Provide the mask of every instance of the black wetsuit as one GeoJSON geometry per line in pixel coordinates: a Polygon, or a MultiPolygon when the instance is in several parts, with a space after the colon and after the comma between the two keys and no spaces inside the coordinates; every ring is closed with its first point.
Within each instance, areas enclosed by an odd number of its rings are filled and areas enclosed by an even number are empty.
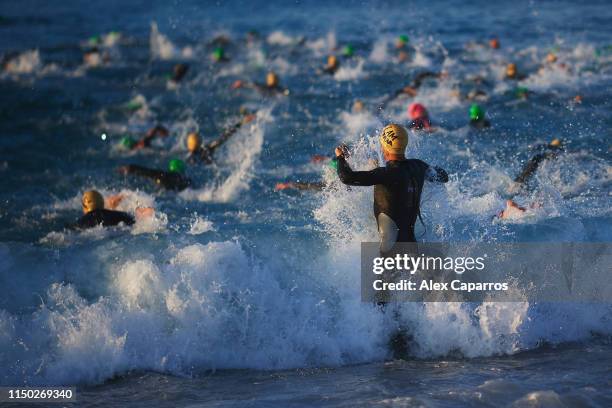
{"type": "Polygon", "coordinates": [[[470,120],[470,126],[476,129],[483,129],[488,128],[492,125],[490,123],[487,119],[482,118],[484,119],[472,120],[470,120]]]}
{"type": "Polygon", "coordinates": [[[172,81],[176,82],[180,82],[186,74],[189,68],[190,67],[186,64],[182,63],[175,65],[173,69],[173,74],[171,78],[172,81]]]}
{"type": "Polygon", "coordinates": [[[399,161],[388,161],[385,167],[381,167],[368,171],[352,171],[345,159],[341,157],[338,161],[338,176],[343,183],[354,186],[369,186],[374,185],[374,214],[378,223],[380,214],[384,213],[394,221],[399,231],[395,242],[416,242],[414,230],[417,219],[420,215],[420,201],[423,185],[425,180],[444,183],[448,181],[448,175],[443,169],[436,167],[431,167],[426,163],[417,159],[407,159],[399,161]]]}
{"type": "Polygon", "coordinates": [[[301,191],[320,191],[324,189],[326,185],[325,183],[321,182],[301,182],[297,181],[299,182],[291,182],[291,188],[301,191]]]}
{"type": "Polygon", "coordinates": [[[407,129],[419,130],[430,129],[431,125],[430,121],[428,117],[420,117],[411,121],[407,127],[409,128],[407,129]]]}
{"type": "Polygon", "coordinates": [[[335,75],[335,74],[338,70],[340,68],[339,64],[335,66],[324,66],[326,67],[322,68],[321,73],[331,75],[335,75]]]}
{"type": "Polygon", "coordinates": [[[275,95],[286,94],[287,90],[287,88],[282,87],[278,85],[271,87],[265,84],[257,83],[253,83],[251,86],[252,88],[265,95],[270,95],[268,96],[275,95]]]}
{"type": "MultiPolygon", "coordinates": [[[[430,71],[425,71],[416,75],[408,87],[413,89],[416,91],[420,88],[426,78],[440,78],[443,74],[430,71]]],[[[390,95],[380,104],[379,109],[384,109],[386,106],[388,104],[397,98],[401,95],[407,93],[405,87],[395,91],[395,92],[390,95]]]]}
{"type": "Polygon", "coordinates": [[[244,122],[239,122],[227,130],[217,139],[205,145],[200,147],[195,151],[190,154],[188,160],[193,163],[194,162],[198,162],[208,164],[212,164],[214,151],[227,141],[239,130],[243,123],[244,122]]]}
{"type": "Polygon", "coordinates": [[[547,147],[546,148],[550,150],[538,154],[534,156],[526,163],[521,172],[515,179],[515,182],[523,184],[527,182],[537,170],[541,162],[545,160],[551,159],[555,159],[562,150],[561,148],[547,147]]]}
{"type": "Polygon", "coordinates": [[[423,83],[425,79],[430,78],[440,78],[442,74],[430,71],[425,71],[416,75],[412,82],[410,86],[413,88],[418,89],[423,83]]]}
{"type": "Polygon", "coordinates": [[[97,209],[89,212],[81,217],[73,227],[79,229],[86,229],[95,227],[101,225],[105,227],[114,226],[123,223],[126,225],[133,225],[135,221],[133,217],[125,212],[103,209],[97,209]]]}
{"type": "Polygon", "coordinates": [[[127,174],[131,174],[152,179],[160,186],[166,189],[180,191],[185,189],[191,185],[191,180],[179,173],[163,171],[156,169],[151,169],[143,166],[135,165],[127,165],[127,174]]]}

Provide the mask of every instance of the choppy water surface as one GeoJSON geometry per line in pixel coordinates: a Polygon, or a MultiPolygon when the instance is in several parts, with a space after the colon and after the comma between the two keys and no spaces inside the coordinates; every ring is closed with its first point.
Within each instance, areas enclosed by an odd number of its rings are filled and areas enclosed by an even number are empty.
{"type": "Polygon", "coordinates": [[[220,5],[186,1],[164,2],[47,3],[24,1],[0,5],[0,50],[5,66],[0,85],[0,385],[81,384],[82,403],[146,405],[157,397],[174,404],[342,406],[355,403],[408,406],[498,405],[569,406],[610,406],[611,304],[403,304],[398,309],[399,322],[412,332],[412,361],[390,361],[387,338],[398,323],[359,299],[359,242],[376,239],[370,188],[338,189],[333,170],[309,160],[313,154],[329,155],[340,141],[352,145],[354,166],[365,168],[369,158],[378,157],[376,131],[385,121],[406,122],[407,98],[390,103],[382,117],[372,113],[381,100],[423,70],[448,71],[448,79],[425,83],[415,100],[425,104],[439,130],[431,134],[411,134],[408,154],[447,169],[452,180],[444,186],[427,185],[423,200],[425,226],[417,234],[430,241],[518,242],[543,241],[610,242],[610,162],[611,8],[604,2],[519,3],[490,7],[479,1],[466,4],[318,2],[280,6],[258,1],[220,5]],[[114,170],[127,162],[164,167],[170,157],[184,157],[186,132],[197,129],[208,141],[237,120],[241,105],[257,111],[257,119],[222,147],[215,166],[187,169],[196,186],[179,194],[160,192],[138,180],[125,179],[114,170]],[[81,193],[89,188],[126,195],[120,209],[130,211],[142,204],[156,207],[156,218],[127,229],[68,231],[63,228],[79,216],[81,193]],[[541,203],[518,220],[492,221],[507,197],[505,190],[537,145],[556,137],[565,140],[567,154],[540,167],[531,190],[515,197],[520,204],[541,203]],[[482,102],[494,127],[480,134],[466,127],[469,103],[456,97],[456,90],[470,91],[476,74],[485,78],[488,100],[482,102]],[[291,96],[266,99],[253,92],[228,90],[236,79],[262,80],[268,69],[276,70],[291,96]],[[172,134],[147,151],[127,152],[118,145],[123,134],[140,135],[157,122],[167,126],[172,134]],[[334,76],[316,76],[326,57],[350,42],[357,52],[334,76]],[[99,34],[110,61],[97,67],[83,66],[82,55],[90,36],[99,34]],[[322,193],[274,192],[275,183],[289,180],[320,181],[330,184],[322,193]],[[212,64],[210,40],[221,34],[231,38],[228,63],[212,64]],[[165,76],[176,62],[187,62],[191,68],[182,84],[173,87],[165,76]],[[409,62],[398,62],[394,44],[397,35],[408,34],[412,48],[409,62]],[[502,79],[506,63],[515,61],[527,77],[517,84],[502,79]],[[543,66],[544,57],[552,50],[564,65],[543,66]],[[502,48],[496,52],[483,45],[492,36],[499,36],[502,48]],[[355,98],[365,101],[366,113],[350,112],[355,98]],[[517,85],[534,92],[526,101],[516,98],[517,85]],[[254,28],[260,37],[248,45],[244,35],[254,28]]]}

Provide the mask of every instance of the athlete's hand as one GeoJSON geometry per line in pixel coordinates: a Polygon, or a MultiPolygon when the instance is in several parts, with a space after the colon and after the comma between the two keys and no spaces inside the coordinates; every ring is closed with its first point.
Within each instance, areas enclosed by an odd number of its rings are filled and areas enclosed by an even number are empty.
{"type": "Polygon", "coordinates": [[[346,144],[342,144],[338,146],[337,146],[335,150],[336,157],[345,157],[343,158],[349,157],[349,154],[348,147],[346,144]]]}
{"type": "Polygon", "coordinates": [[[155,212],[154,208],[150,207],[139,207],[135,208],[135,214],[137,219],[146,219],[151,218],[154,216],[155,212]]]}
{"type": "Polygon", "coordinates": [[[275,191],[280,191],[292,188],[293,187],[293,183],[291,182],[286,182],[284,183],[277,183],[275,187],[275,191]]]}
{"type": "Polygon", "coordinates": [[[105,205],[107,209],[108,208],[113,210],[117,208],[123,199],[125,197],[121,194],[111,196],[107,197],[105,205]]]}
{"type": "Polygon", "coordinates": [[[237,89],[242,87],[243,85],[243,81],[239,80],[237,80],[231,85],[231,89],[237,89]]]}

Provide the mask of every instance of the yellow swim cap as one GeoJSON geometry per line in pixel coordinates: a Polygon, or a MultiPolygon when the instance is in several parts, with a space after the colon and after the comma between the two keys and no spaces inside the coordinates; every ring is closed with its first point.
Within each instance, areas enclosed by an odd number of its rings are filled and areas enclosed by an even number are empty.
{"type": "Polygon", "coordinates": [[[334,55],[329,55],[327,61],[328,68],[329,67],[334,67],[334,68],[338,66],[338,60],[336,56],[334,55]]]}
{"type": "Polygon", "coordinates": [[[200,146],[200,138],[198,134],[194,132],[188,134],[186,144],[187,142],[187,147],[189,152],[193,152],[197,150],[200,146]]]}
{"type": "Polygon", "coordinates": [[[98,191],[94,190],[89,190],[84,193],[82,198],[82,202],[83,212],[86,214],[92,211],[100,209],[104,209],[104,199],[102,195],[98,191]]]}
{"type": "Polygon", "coordinates": [[[397,124],[391,124],[384,127],[380,135],[380,142],[382,147],[385,152],[392,154],[399,155],[403,155],[407,146],[408,142],[408,136],[407,132],[405,128],[397,124]]]}
{"type": "Polygon", "coordinates": [[[272,72],[268,72],[266,78],[266,84],[269,88],[273,88],[278,86],[279,84],[279,79],[276,73],[272,72]]]}
{"type": "Polygon", "coordinates": [[[550,146],[556,148],[560,147],[562,144],[561,140],[557,138],[555,138],[550,142],[550,146]]]}
{"type": "Polygon", "coordinates": [[[511,78],[516,76],[517,67],[515,63],[511,63],[507,65],[506,70],[506,76],[511,78]]]}

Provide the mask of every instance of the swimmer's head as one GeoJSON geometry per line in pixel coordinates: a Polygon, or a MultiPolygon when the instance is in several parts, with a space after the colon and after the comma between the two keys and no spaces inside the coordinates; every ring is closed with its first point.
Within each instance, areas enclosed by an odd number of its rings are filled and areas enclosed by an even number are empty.
{"type": "Polygon", "coordinates": [[[407,44],[409,41],[409,39],[407,35],[399,35],[396,41],[396,48],[404,48],[407,44]]]}
{"type": "Polygon", "coordinates": [[[557,57],[555,53],[551,52],[549,52],[546,57],[546,62],[550,64],[554,63],[557,61],[557,57]]]}
{"type": "Polygon", "coordinates": [[[428,115],[426,109],[422,104],[418,103],[411,103],[408,108],[408,112],[409,118],[413,120],[416,119],[429,116],[428,115]]]}
{"type": "Polygon", "coordinates": [[[469,113],[470,117],[470,120],[479,120],[484,118],[484,111],[482,107],[480,105],[476,104],[472,104],[470,107],[469,113]]]}
{"type": "Polygon", "coordinates": [[[346,57],[352,57],[354,54],[354,48],[351,44],[347,44],[347,45],[343,47],[343,55],[346,57]]]}
{"type": "Polygon", "coordinates": [[[131,137],[126,135],[127,136],[122,137],[120,141],[121,146],[122,146],[127,149],[132,149],[136,143],[136,141],[132,138],[131,137]]]}
{"type": "Polygon", "coordinates": [[[508,78],[512,78],[516,77],[517,73],[517,67],[515,63],[511,63],[506,66],[506,75],[508,78]]]}
{"type": "Polygon", "coordinates": [[[397,124],[391,124],[384,127],[380,135],[380,141],[383,151],[388,154],[395,155],[404,155],[408,142],[408,134],[405,128],[397,124]]]}
{"type": "Polygon", "coordinates": [[[334,69],[338,67],[339,63],[337,57],[334,55],[329,55],[327,59],[327,67],[332,68],[334,69]]]}
{"type": "Polygon", "coordinates": [[[104,199],[102,195],[98,191],[94,190],[89,190],[84,193],[82,199],[82,208],[84,213],[86,214],[90,212],[95,210],[104,209],[104,199]]]}
{"type": "Polygon", "coordinates": [[[517,87],[515,91],[518,98],[527,98],[529,94],[529,89],[526,87],[517,87]]]}
{"type": "Polygon", "coordinates": [[[171,159],[168,164],[168,168],[169,172],[174,173],[183,173],[185,170],[185,164],[182,160],[178,159],[171,159]]]}
{"type": "Polygon", "coordinates": [[[355,113],[359,113],[363,111],[364,109],[364,103],[360,100],[356,100],[353,105],[352,107],[352,111],[355,113]]]}
{"type": "Polygon", "coordinates": [[[186,142],[188,151],[192,153],[196,151],[200,146],[201,141],[199,136],[196,132],[192,132],[188,134],[186,142]]]}
{"type": "Polygon", "coordinates": [[[554,138],[549,144],[550,147],[553,148],[557,149],[562,148],[562,144],[563,145],[561,140],[557,138],[554,138]]]}
{"type": "Polygon", "coordinates": [[[499,49],[500,45],[498,38],[493,38],[489,40],[489,44],[490,48],[495,49],[499,49]]]}
{"type": "Polygon", "coordinates": [[[266,86],[270,88],[274,88],[278,86],[279,84],[279,78],[277,74],[271,71],[267,73],[266,78],[266,86]]]}
{"type": "Polygon", "coordinates": [[[223,60],[225,56],[225,52],[223,48],[222,47],[218,47],[214,49],[212,56],[214,61],[218,62],[219,61],[223,60]]]}

